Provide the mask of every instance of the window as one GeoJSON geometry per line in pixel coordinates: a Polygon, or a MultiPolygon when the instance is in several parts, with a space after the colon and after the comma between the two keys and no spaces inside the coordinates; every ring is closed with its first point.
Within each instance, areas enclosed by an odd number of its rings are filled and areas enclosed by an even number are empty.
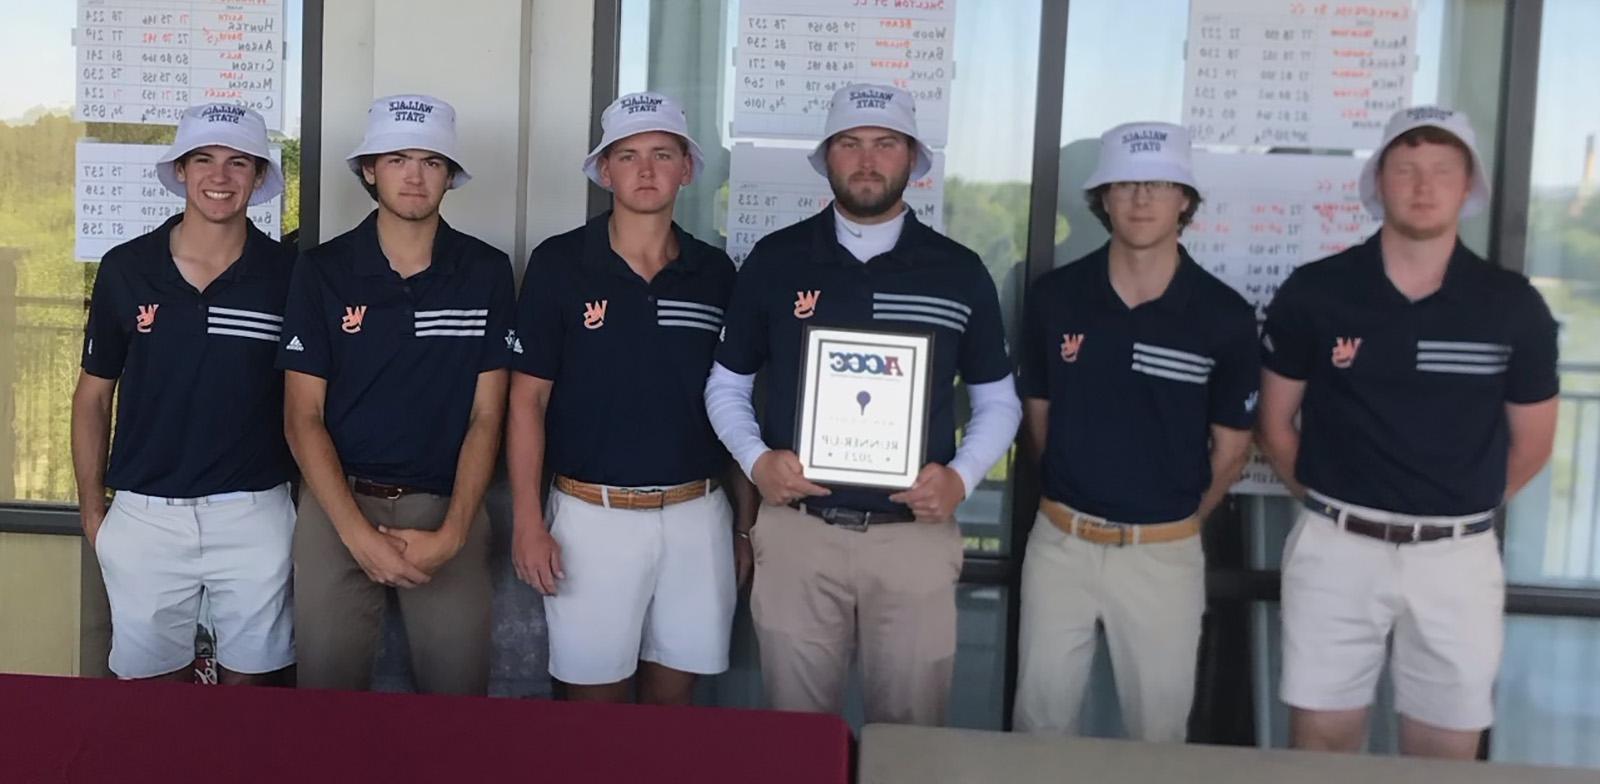
{"type": "MultiPolygon", "coordinates": [[[[0,426],[8,430],[0,435],[0,502],[75,503],[76,489],[70,454],[70,400],[77,376],[86,306],[98,265],[77,261],[74,248],[78,225],[75,210],[76,144],[85,137],[105,142],[168,144],[174,134],[173,126],[73,121],[79,67],[72,34],[109,19],[81,17],[77,2],[21,4],[7,12],[7,24],[0,31],[0,111],[0,426]]],[[[288,189],[282,204],[282,233],[291,234],[298,225],[300,186],[300,1],[285,0],[284,42],[278,74],[283,90],[283,129],[272,137],[281,148],[288,189]]],[[[115,47],[96,47],[110,56],[115,47]]]]}
{"type": "Polygon", "coordinates": [[[1600,181],[1600,104],[1593,100],[1593,85],[1572,76],[1600,69],[1600,54],[1582,35],[1600,28],[1600,5],[1582,0],[1547,0],[1542,25],[1527,236],[1526,271],[1560,323],[1561,396],[1555,447],[1549,466],[1513,501],[1509,514],[1505,547],[1508,579],[1514,583],[1600,588],[1600,339],[1600,181]]]}

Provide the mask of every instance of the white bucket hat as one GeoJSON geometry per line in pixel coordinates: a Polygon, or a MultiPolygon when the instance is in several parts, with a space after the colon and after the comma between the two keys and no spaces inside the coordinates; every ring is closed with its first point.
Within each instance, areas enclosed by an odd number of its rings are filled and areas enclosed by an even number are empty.
{"type": "Polygon", "coordinates": [[[1488,174],[1476,146],[1476,136],[1468,118],[1462,112],[1438,106],[1424,105],[1400,110],[1393,115],[1386,126],[1382,143],[1364,165],[1359,180],[1359,191],[1361,199],[1371,215],[1381,220],[1384,215],[1382,197],[1377,184],[1378,166],[1381,158],[1399,136],[1420,127],[1435,127],[1452,134],[1466,146],[1470,154],[1474,180],[1468,197],[1460,211],[1460,218],[1467,218],[1477,214],[1488,206],[1490,197],[1488,174]]]}
{"type": "Polygon", "coordinates": [[[637,92],[621,96],[606,108],[601,117],[602,139],[583,161],[582,169],[591,181],[602,187],[598,162],[608,147],[617,141],[637,134],[649,132],[665,132],[679,136],[686,142],[691,160],[693,175],[698,178],[704,167],[704,157],[699,146],[688,133],[686,114],[680,105],[670,97],[654,92],[637,92]]]}
{"type": "Polygon", "coordinates": [[[364,137],[359,146],[347,156],[347,163],[352,172],[361,175],[360,157],[413,149],[423,150],[444,156],[456,165],[457,171],[448,186],[451,190],[465,185],[471,178],[461,160],[456,132],[456,113],[452,106],[446,102],[430,96],[414,94],[384,96],[374,101],[368,110],[368,122],[364,137]]]}
{"type": "Polygon", "coordinates": [[[917,180],[927,175],[933,164],[933,153],[919,138],[915,116],[915,97],[909,92],[895,86],[859,83],[845,86],[835,92],[830,101],[822,138],[808,157],[813,168],[824,177],[828,177],[826,161],[828,142],[836,134],[853,128],[866,127],[880,127],[903,133],[912,139],[916,145],[917,159],[910,173],[910,180],[917,180]]]}
{"type": "Polygon", "coordinates": [[[155,166],[159,181],[171,192],[181,197],[186,196],[185,185],[177,180],[176,162],[185,155],[199,148],[210,146],[224,146],[268,161],[267,174],[261,185],[252,192],[249,205],[253,206],[268,202],[284,192],[284,179],[280,166],[271,160],[266,126],[261,115],[247,107],[223,103],[209,103],[188,107],[180,119],[174,143],[158,160],[155,166]]]}
{"type": "Polygon", "coordinates": [[[1199,191],[1199,186],[1193,174],[1191,159],[1191,140],[1187,129],[1175,124],[1156,122],[1136,122],[1116,126],[1103,134],[1096,168],[1082,186],[1086,191],[1114,182],[1166,181],[1182,184],[1199,191]]]}

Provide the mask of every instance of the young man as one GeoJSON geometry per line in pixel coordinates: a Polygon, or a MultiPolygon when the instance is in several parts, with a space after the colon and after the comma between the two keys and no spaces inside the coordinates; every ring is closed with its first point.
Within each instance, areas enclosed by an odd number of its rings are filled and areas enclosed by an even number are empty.
{"type": "Polygon", "coordinates": [[[1015,727],[1023,731],[1075,732],[1096,645],[1097,624],[1104,626],[1127,730],[1132,737],[1157,743],[1185,740],[1205,601],[1205,563],[1198,532],[1238,476],[1247,457],[1260,372],[1254,310],[1241,296],[1199,266],[1178,241],[1202,200],[1191,169],[1188,132],[1166,123],[1131,123],[1103,134],[1099,165],[1084,186],[1090,209],[1112,235],[1107,245],[1039,279],[1030,297],[1020,364],[1029,446],[1041,461],[1043,494],[1024,558],[1015,727]]]}
{"type": "Polygon", "coordinates": [[[635,671],[640,702],[690,704],[695,675],[726,671],[736,588],[752,566],[747,532],[754,518],[755,492],[735,469],[731,484],[740,503],[739,525],[719,482],[732,464],[707,421],[702,394],[736,272],[727,255],[682,231],[671,219],[677,193],[703,169],[702,152],[689,136],[684,112],[672,98],[649,92],[622,96],[602,113],[603,139],[582,165],[590,179],[613,193],[614,207],[585,226],[545,241],[531,254],[519,304],[507,440],[515,512],[514,563],[520,577],[543,593],[550,640],[550,671],[574,700],[627,701],[635,671]],[[546,527],[541,477],[547,465],[555,476],[546,527]]]}
{"type": "Polygon", "coordinates": [[[1368,242],[1299,269],[1285,282],[1267,312],[1259,440],[1275,469],[1305,505],[1283,553],[1282,604],[1284,646],[1281,697],[1292,708],[1291,741],[1298,748],[1356,751],[1365,739],[1367,713],[1393,631],[1392,669],[1402,753],[1473,759],[1482,730],[1492,723],[1492,690],[1502,647],[1504,579],[1493,527],[1494,510],[1536,474],[1550,454],[1557,410],[1556,325],[1542,299],[1523,276],[1499,268],[1470,252],[1458,239],[1458,221],[1488,204],[1488,181],[1467,117],[1453,110],[1426,106],[1403,110],[1390,119],[1380,151],[1367,162],[1359,184],[1364,203],[1384,224],[1368,242]]]}
{"type": "Polygon", "coordinates": [[[752,598],[766,696],[777,709],[835,712],[842,708],[847,671],[859,640],[867,721],[937,725],[945,719],[956,639],[955,589],[963,561],[963,541],[953,516],[956,508],[1011,445],[1020,416],[994,284],[977,254],[922,225],[901,199],[907,183],[931,170],[931,152],[916,139],[913,95],[895,87],[856,84],[841,88],[832,98],[823,139],[809,157],[814,168],[828,178],[836,200],[816,216],[764,237],[743,265],[728,311],[725,332],[706,391],[706,405],[718,435],[765,498],[752,534],[757,566],[752,598]],[[794,446],[803,328],[808,325],[933,334],[926,460],[912,488],[899,492],[817,485],[804,477],[794,446]],[[954,384],[957,373],[968,386],[973,412],[959,450],[955,447],[954,384]],[[765,398],[760,425],[751,399],[754,375],[765,367],[765,398]]]}
{"type": "Polygon", "coordinates": [[[294,542],[300,684],[311,687],[366,689],[379,639],[387,589],[396,587],[419,691],[483,695],[487,689],[491,592],[487,562],[489,531],[482,501],[496,459],[502,423],[513,322],[512,273],[506,254],[452,228],[438,215],[445,192],[468,181],[457,151],[454,110],[443,101],[419,94],[381,98],[371,106],[366,137],[347,162],[377,203],[377,210],[356,228],[305,254],[296,268],[277,361],[286,374],[285,429],[305,480],[294,542]]]}
{"type": "Polygon", "coordinates": [[[290,551],[294,511],[288,485],[294,469],[279,426],[284,388],[273,362],[294,254],[251,225],[245,210],[283,192],[283,174],[270,159],[265,122],[255,111],[230,104],[207,104],[189,108],[181,118],[174,144],[155,166],[162,185],[185,200],[184,210],[156,230],[114,248],[103,259],[92,295],[79,379],[73,401],[72,445],[84,532],[101,565],[112,613],[111,671],[120,677],[192,681],[197,622],[213,629],[222,683],[263,683],[294,662],[290,551]],[[106,460],[113,397],[117,400],[115,441],[106,460]],[[202,595],[209,600],[210,617],[199,617],[202,595]],[[117,491],[108,511],[105,492],[117,491]]]}

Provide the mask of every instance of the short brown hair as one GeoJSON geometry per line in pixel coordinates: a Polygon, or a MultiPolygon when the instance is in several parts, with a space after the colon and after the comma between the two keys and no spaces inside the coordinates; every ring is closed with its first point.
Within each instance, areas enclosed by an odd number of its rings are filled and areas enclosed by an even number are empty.
{"type": "MultiPolygon", "coordinates": [[[[378,192],[375,184],[367,181],[364,175],[364,170],[368,167],[376,168],[377,159],[383,154],[374,153],[358,157],[358,166],[355,174],[360,184],[374,202],[378,201],[378,192]]],[[[449,182],[454,180],[456,174],[461,171],[461,167],[454,161],[442,155],[447,164],[447,189],[449,182]]]]}
{"type": "MultiPolygon", "coordinates": [[[[1090,210],[1108,233],[1114,231],[1108,212],[1104,206],[1104,198],[1112,185],[1107,183],[1085,192],[1085,199],[1090,210]]],[[[1203,200],[1198,191],[1189,185],[1178,183],[1189,204],[1180,214],[1178,220],[1180,234],[1192,221],[1203,200]]]]}
{"type": "Polygon", "coordinates": [[[1381,172],[1389,152],[1398,146],[1416,147],[1426,144],[1444,145],[1456,148],[1463,156],[1469,177],[1474,174],[1474,160],[1470,149],[1461,139],[1451,132],[1435,126],[1421,126],[1408,131],[1395,138],[1379,155],[1377,170],[1381,172]]]}

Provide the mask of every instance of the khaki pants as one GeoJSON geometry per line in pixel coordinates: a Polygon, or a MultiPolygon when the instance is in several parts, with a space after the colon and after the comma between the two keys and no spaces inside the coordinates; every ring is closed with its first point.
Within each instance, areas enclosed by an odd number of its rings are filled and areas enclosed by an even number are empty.
{"type": "Polygon", "coordinates": [[[944,723],[956,649],[956,589],[963,558],[963,541],[955,523],[902,523],[874,526],[863,532],[839,528],[788,507],[762,506],[752,536],[756,564],[751,604],[759,644],[764,688],[771,706],[784,711],[840,712],[851,659],[859,644],[866,721],[929,725],[944,723]]]}
{"type": "MultiPolygon", "coordinates": [[[[381,634],[388,587],[371,581],[339,538],[333,524],[308,488],[301,493],[293,546],[298,684],[303,687],[367,690],[381,634]]],[[[487,693],[492,593],[488,570],[489,524],[486,513],[480,505],[462,550],[418,588],[396,589],[417,685],[422,693],[483,695],[487,693]]],[[[356,494],[355,500],[370,523],[395,528],[435,530],[441,525],[450,500],[449,496],[418,494],[390,501],[356,494]]]]}
{"type": "Polygon", "coordinates": [[[1183,742],[1193,698],[1196,664],[1205,600],[1205,563],[1199,535],[1178,541],[1120,547],[1096,544],[1062,532],[1042,512],[1036,517],[1023,564],[1019,650],[1019,676],[1013,719],[1015,730],[1075,734],[1096,646],[1097,621],[1104,627],[1126,730],[1131,738],[1155,742],[1183,742]]]}

